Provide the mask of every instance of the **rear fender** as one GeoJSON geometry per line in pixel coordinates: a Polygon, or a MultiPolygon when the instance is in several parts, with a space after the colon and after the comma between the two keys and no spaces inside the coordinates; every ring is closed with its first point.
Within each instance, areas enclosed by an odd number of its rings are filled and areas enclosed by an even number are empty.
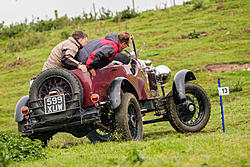
{"type": "Polygon", "coordinates": [[[21,109],[23,106],[27,106],[28,104],[29,96],[27,95],[28,96],[23,96],[18,102],[15,109],[15,114],[14,118],[15,116],[15,121],[17,122],[21,122],[24,118],[24,116],[21,111],[21,109]]]}
{"type": "Polygon", "coordinates": [[[177,72],[174,78],[173,85],[173,95],[174,101],[177,105],[178,104],[182,103],[186,101],[185,87],[185,83],[191,80],[196,80],[196,78],[193,72],[188,70],[182,70],[178,72],[177,72]]]}
{"type": "Polygon", "coordinates": [[[117,77],[119,78],[115,78],[111,83],[108,90],[109,99],[111,103],[111,107],[112,109],[116,109],[121,103],[121,88],[123,92],[128,92],[133,94],[137,99],[139,98],[135,88],[134,87],[131,82],[127,79],[123,77],[117,77]]]}

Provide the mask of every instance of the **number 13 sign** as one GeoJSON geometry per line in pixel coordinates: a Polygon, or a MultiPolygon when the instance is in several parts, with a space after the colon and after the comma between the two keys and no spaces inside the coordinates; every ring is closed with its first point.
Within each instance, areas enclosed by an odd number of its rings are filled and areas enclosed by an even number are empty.
{"type": "Polygon", "coordinates": [[[218,87],[220,99],[221,111],[222,118],[221,116],[222,122],[223,131],[225,134],[225,124],[224,119],[223,106],[222,99],[222,95],[229,95],[229,87],[221,87],[220,80],[220,78],[218,78],[218,87]]]}
{"type": "Polygon", "coordinates": [[[219,96],[225,95],[229,95],[229,87],[220,87],[218,88],[219,92],[219,96]]]}

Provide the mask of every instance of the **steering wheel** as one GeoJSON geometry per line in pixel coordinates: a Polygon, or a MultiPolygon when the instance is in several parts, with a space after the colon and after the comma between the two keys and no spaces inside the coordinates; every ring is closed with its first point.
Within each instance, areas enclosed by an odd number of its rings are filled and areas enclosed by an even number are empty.
{"type": "Polygon", "coordinates": [[[131,64],[132,60],[132,56],[130,52],[128,50],[124,50],[127,54],[128,52],[128,56],[130,59],[128,65],[131,64]]]}
{"type": "Polygon", "coordinates": [[[123,50],[127,53],[128,53],[129,56],[128,56],[130,59],[128,65],[129,66],[131,71],[134,76],[136,72],[136,63],[133,62],[132,64],[132,62],[133,58],[130,52],[126,50],[123,50]]]}

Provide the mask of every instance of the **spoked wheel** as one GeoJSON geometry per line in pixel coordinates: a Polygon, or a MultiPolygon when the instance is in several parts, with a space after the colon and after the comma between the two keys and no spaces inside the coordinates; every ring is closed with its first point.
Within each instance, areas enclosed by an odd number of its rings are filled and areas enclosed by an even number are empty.
{"type": "Polygon", "coordinates": [[[72,87],[69,82],[68,82],[66,78],[59,76],[52,76],[48,78],[42,83],[42,84],[38,92],[38,97],[43,99],[47,94],[48,96],[50,92],[55,91],[59,93],[59,92],[64,94],[65,96],[65,101],[72,100],[72,96],[73,92],[71,91],[73,91],[72,87]]]}
{"type": "Polygon", "coordinates": [[[169,120],[174,129],[179,132],[197,132],[203,129],[206,125],[210,117],[211,109],[210,101],[209,100],[207,95],[205,91],[202,87],[197,84],[193,83],[186,83],[185,85],[185,89],[187,100],[182,104],[176,105],[172,97],[169,100],[170,103],[169,120]]]}
{"type": "Polygon", "coordinates": [[[116,129],[122,140],[142,140],[143,136],[143,127],[142,118],[140,110],[140,107],[138,102],[134,95],[130,93],[124,93],[122,96],[122,100],[120,105],[118,109],[115,111],[116,129]]]}
{"type": "MultiPolygon", "coordinates": [[[[42,115],[39,117],[45,120],[56,122],[57,121],[52,121],[61,118],[65,118],[65,119],[70,117],[76,112],[76,108],[81,106],[81,104],[83,97],[83,90],[80,83],[79,79],[71,72],[68,70],[61,68],[54,68],[46,70],[37,76],[37,77],[31,85],[29,97],[30,97],[30,102],[31,108],[34,108],[34,111],[33,111],[35,115],[42,115]],[[50,94],[57,95],[64,95],[65,99],[66,111],[51,113],[53,114],[45,114],[44,102],[44,98],[50,96],[52,95],[50,94]]],[[[53,104],[53,100],[52,98],[52,102],[53,104]]]]}

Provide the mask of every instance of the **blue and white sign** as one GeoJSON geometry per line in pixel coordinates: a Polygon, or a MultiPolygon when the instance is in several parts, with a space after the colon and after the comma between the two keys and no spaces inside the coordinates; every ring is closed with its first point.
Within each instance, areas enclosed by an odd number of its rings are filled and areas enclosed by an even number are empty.
{"type": "Polygon", "coordinates": [[[229,95],[229,87],[220,87],[218,88],[219,92],[219,96],[225,95],[229,95]]]}
{"type": "Polygon", "coordinates": [[[218,87],[220,99],[221,111],[222,118],[221,116],[222,122],[223,131],[225,134],[225,124],[224,117],[223,106],[222,99],[222,95],[229,95],[229,87],[221,87],[220,80],[220,78],[218,78],[218,87]]]}

